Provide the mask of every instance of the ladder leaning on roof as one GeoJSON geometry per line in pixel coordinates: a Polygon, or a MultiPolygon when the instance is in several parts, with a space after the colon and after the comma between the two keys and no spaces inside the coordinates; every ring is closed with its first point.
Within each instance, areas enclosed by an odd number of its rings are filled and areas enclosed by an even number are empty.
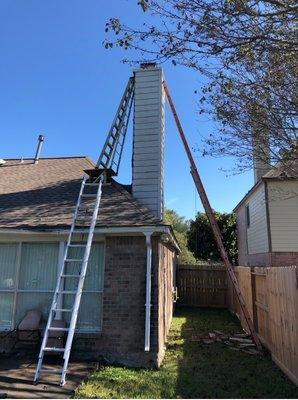
{"type": "Polygon", "coordinates": [[[64,255],[63,264],[58,278],[50,311],[42,342],[33,383],[37,383],[42,373],[56,373],[61,374],[60,384],[64,386],[70,354],[77,321],[78,315],[88,264],[99,207],[101,199],[102,185],[107,175],[117,175],[118,173],[134,95],[134,78],[130,78],[122,98],[95,169],[86,171],[89,175],[83,178],[64,255]],[[63,354],[63,364],[61,369],[49,369],[43,367],[44,356],[49,353],[52,354],[63,354]],[[66,344],[62,347],[52,347],[48,344],[50,331],[56,332],[67,333],[66,344]],[[70,321],[68,327],[61,327],[55,326],[54,320],[58,314],[65,315],[70,313],[70,321]],[[78,244],[75,240],[75,233],[83,233],[87,234],[87,242],[78,244]],[[71,258],[71,248],[82,249],[81,257],[77,258],[71,258]],[[64,295],[74,295],[71,307],[64,305],[64,295]],[[80,268],[78,273],[74,273],[72,265],[76,265],[80,268]],[[70,287],[75,284],[75,290],[67,290],[70,282],[70,287]],[[89,188],[94,189],[95,187],[95,192],[86,192],[89,188]],[[88,202],[90,199],[95,201],[90,205],[88,202]],[[88,203],[83,203],[86,198],[88,203]],[[85,229],[82,232],[82,225],[85,229]]]}
{"type": "Polygon", "coordinates": [[[90,178],[84,177],[82,183],[71,227],[68,238],[64,255],[63,264],[58,278],[53,300],[43,338],[34,379],[34,384],[39,380],[41,373],[46,372],[53,373],[61,373],[61,385],[65,384],[65,380],[71,348],[73,340],[83,288],[86,275],[88,262],[100,203],[102,190],[103,174],[97,182],[89,182],[90,178]],[[75,240],[75,234],[83,231],[76,228],[82,217],[81,212],[83,212],[83,221],[88,223],[86,216],[88,211],[84,206],[84,199],[90,199],[94,200],[91,205],[88,202],[86,206],[91,208],[91,216],[90,225],[87,232],[87,242],[78,244],[75,240]],[[45,353],[63,353],[63,364],[62,369],[55,370],[42,367],[45,353]],[[47,344],[50,331],[67,332],[67,337],[65,346],[60,348],[56,347],[52,347],[47,344]],[[62,327],[52,326],[57,313],[66,314],[71,314],[70,319],[69,327],[62,327]],[[63,295],[75,295],[71,307],[64,308],[63,295]],[[82,248],[83,258],[71,258],[71,248],[82,248]],[[80,272],[76,274],[72,270],[72,266],[77,263],[80,265],[80,272]],[[75,290],[67,290],[68,283],[72,287],[73,281],[77,282],[75,290]],[[91,187],[97,189],[92,193],[84,193],[91,187]],[[60,305],[62,300],[62,306],[60,305]]]}

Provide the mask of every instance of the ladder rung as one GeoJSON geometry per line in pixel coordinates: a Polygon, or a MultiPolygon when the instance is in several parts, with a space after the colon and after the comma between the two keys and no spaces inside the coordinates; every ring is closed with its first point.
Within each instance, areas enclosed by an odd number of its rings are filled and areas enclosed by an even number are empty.
{"type": "Polygon", "coordinates": [[[62,373],[63,369],[57,369],[45,368],[41,368],[41,372],[43,372],[55,374],[62,373]]]}
{"type": "MultiPolygon", "coordinates": [[[[52,320],[56,313],[71,313],[72,316],[76,316],[81,298],[83,287],[83,282],[86,275],[86,271],[90,253],[92,240],[94,232],[94,217],[88,227],[81,227],[76,224],[76,220],[78,216],[79,211],[91,213],[95,218],[95,213],[97,215],[101,198],[101,193],[100,189],[103,181],[98,182],[90,180],[86,177],[84,177],[81,187],[72,225],[69,234],[68,239],[67,252],[71,247],[84,248],[84,254],[83,258],[77,258],[83,255],[67,254],[64,259],[62,270],[59,276],[58,286],[54,293],[53,303],[48,320],[46,331],[42,342],[41,351],[34,378],[34,383],[37,382],[41,373],[57,374],[61,374],[61,385],[65,384],[65,376],[69,359],[75,328],[75,322],[74,326],[64,327],[58,324],[55,324],[52,320]],[[43,357],[46,352],[59,353],[63,353],[64,360],[64,364],[63,368],[42,368],[43,357]],[[51,332],[63,332],[67,337],[67,345],[65,348],[52,346],[51,343],[46,344],[51,332]],[[58,305],[59,295],[73,295],[75,300],[73,304],[68,306],[72,308],[63,308],[63,305],[58,305]],[[64,282],[63,278],[79,278],[77,282],[77,288],[68,290],[61,287],[64,282]],[[66,269],[71,261],[78,264],[80,271],[75,270],[71,275],[66,269]],[[83,193],[84,185],[97,187],[96,193],[83,193]],[[73,237],[72,234],[88,234],[88,240],[84,237],[85,242],[81,242],[73,237]],[[91,204],[82,201],[82,198],[90,198],[91,196],[93,199],[91,204]],[[78,306],[75,304],[78,300],[78,306]]],[[[89,215],[87,215],[84,221],[89,220],[89,215]]],[[[58,338],[63,336],[58,333],[58,338]]]]}
{"type": "Polygon", "coordinates": [[[55,331],[60,331],[65,332],[69,330],[69,328],[59,327],[49,327],[48,330],[55,331]]]}
{"type": "Polygon", "coordinates": [[[53,352],[64,352],[65,350],[65,348],[56,348],[50,347],[46,347],[45,346],[44,351],[53,352]]]}
{"type": "Polygon", "coordinates": [[[76,291],[69,291],[65,290],[63,291],[59,291],[56,293],[61,294],[75,294],[78,292],[76,291]]]}

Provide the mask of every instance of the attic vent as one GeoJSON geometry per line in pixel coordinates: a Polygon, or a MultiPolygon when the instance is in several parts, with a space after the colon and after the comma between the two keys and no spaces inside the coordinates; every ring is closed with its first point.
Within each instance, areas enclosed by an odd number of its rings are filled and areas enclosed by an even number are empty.
{"type": "Polygon", "coordinates": [[[4,159],[0,159],[0,166],[4,165],[6,162],[4,159]]]}

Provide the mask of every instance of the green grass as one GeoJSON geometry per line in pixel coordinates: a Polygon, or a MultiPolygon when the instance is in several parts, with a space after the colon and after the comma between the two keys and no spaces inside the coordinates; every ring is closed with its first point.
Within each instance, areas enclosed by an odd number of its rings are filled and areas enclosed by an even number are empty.
{"type": "Polygon", "coordinates": [[[173,320],[165,357],[163,365],[159,370],[131,369],[115,366],[109,366],[99,367],[89,379],[80,386],[76,392],[76,398],[298,398],[298,390],[273,363],[269,356],[259,357],[231,350],[222,343],[205,344],[190,341],[191,336],[210,332],[215,329],[228,333],[241,332],[239,322],[225,310],[207,309],[182,309],[177,311],[173,320]]]}

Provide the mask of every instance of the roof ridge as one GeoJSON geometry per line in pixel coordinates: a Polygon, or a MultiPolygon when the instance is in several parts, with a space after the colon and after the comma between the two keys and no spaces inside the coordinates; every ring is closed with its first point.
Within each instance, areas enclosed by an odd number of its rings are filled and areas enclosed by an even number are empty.
{"type": "MultiPolygon", "coordinates": [[[[68,159],[79,158],[86,159],[93,164],[91,159],[86,155],[81,155],[76,156],[62,156],[44,157],[39,157],[39,160],[58,159],[68,159]]],[[[15,158],[2,158],[6,161],[24,160],[33,160],[36,158],[32,157],[17,157],[15,158]]]]}

